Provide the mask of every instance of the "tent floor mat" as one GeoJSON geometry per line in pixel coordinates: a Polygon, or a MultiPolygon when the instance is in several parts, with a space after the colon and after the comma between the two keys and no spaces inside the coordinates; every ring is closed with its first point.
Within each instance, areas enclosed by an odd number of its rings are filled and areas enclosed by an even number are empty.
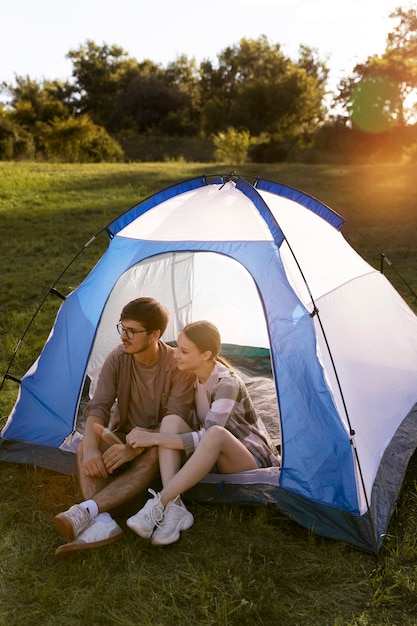
{"type": "Polygon", "coordinates": [[[77,473],[76,462],[76,457],[75,453],[63,451],[54,447],[18,441],[11,441],[0,438],[0,461],[7,462],[31,465],[53,470],[63,474],[71,475],[77,473]]]}

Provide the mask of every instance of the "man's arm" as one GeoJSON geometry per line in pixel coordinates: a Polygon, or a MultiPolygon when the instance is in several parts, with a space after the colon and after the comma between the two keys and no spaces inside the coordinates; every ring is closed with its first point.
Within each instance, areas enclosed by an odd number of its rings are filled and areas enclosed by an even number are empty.
{"type": "Polygon", "coordinates": [[[117,351],[113,350],[107,357],[102,365],[93,396],[88,402],[84,411],[84,417],[87,422],[90,417],[100,418],[103,425],[107,425],[110,417],[110,411],[114,403],[117,395],[118,364],[119,364],[117,351]]]}
{"type": "Polygon", "coordinates": [[[123,464],[132,460],[144,451],[137,446],[135,450],[127,443],[115,443],[102,452],[101,438],[99,433],[101,429],[96,429],[95,425],[103,426],[103,420],[97,416],[90,415],[87,420],[83,440],[83,450],[82,465],[86,476],[106,477],[123,464]]]}
{"type": "Polygon", "coordinates": [[[175,366],[172,371],[169,394],[165,408],[164,415],[178,415],[189,424],[191,417],[191,410],[193,406],[194,398],[194,386],[195,376],[189,372],[181,371],[175,366]]]}
{"type": "Polygon", "coordinates": [[[86,419],[82,445],[83,454],[81,462],[84,471],[87,476],[96,477],[102,477],[107,478],[108,474],[104,463],[100,449],[100,439],[94,428],[94,424],[99,424],[103,427],[103,419],[99,417],[90,414],[86,419]]]}

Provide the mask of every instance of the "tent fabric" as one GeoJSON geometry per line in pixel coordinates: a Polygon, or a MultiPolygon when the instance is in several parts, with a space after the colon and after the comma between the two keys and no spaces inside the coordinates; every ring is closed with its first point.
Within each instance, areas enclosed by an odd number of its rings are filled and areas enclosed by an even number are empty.
{"type": "MultiPolygon", "coordinates": [[[[270,502],[299,522],[323,535],[344,539],[374,552],[380,548],[410,457],[417,444],[413,418],[417,395],[417,318],[387,280],[356,253],[342,236],[343,218],[323,204],[300,191],[275,182],[258,179],[252,184],[241,177],[197,177],[162,190],[121,215],[106,228],[110,240],[107,250],[81,285],[64,300],[43,351],[21,382],[17,401],[1,434],[5,441],[16,441],[59,449],[76,430],[78,410],[86,380],[92,389],[106,354],[120,341],[115,326],[124,303],[140,295],[151,295],[167,305],[171,317],[164,339],[173,342],[182,326],[195,319],[208,318],[219,327],[223,343],[254,354],[263,349],[270,355],[271,398],[282,455],[282,467],[278,472],[256,470],[252,475],[210,476],[191,491],[203,498],[226,497],[229,501],[270,502]],[[385,468],[388,457],[396,467],[389,477],[385,468]]],[[[256,376],[250,380],[256,395],[256,376]]]]}

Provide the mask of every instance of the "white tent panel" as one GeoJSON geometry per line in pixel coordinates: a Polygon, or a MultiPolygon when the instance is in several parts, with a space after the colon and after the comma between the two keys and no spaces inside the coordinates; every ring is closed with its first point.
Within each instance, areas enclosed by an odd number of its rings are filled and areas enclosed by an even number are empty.
{"type": "MultiPolygon", "coordinates": [[[[383,275],[374,272],[349,282],[323,297],[317,302],[320,318],[323,324],[341,387],[360,460],[368,497],[369,498],[380,460],[384,451],[404,418],[415,403],[415,390],[417,386],[417,318],[383,275]],[[395,342],[389,341],[395,329],[395,342]]],[[[327,380],[345,427],[349,430],[345,411],[335,374],[319,324],[315,318],[320,357],[323,363],[327,380]]]]}
{"type": "Polygon", "coordinates": [[[216,253],[196,253],[194,260],[194,281],[192,314],[193,320],[208,319],[219,328],[223,342],[240,345],[270,348],[266,323],[260,299],[254,281],[246,269],[235,260],[216,253]]]}
{"type": "Polygon", "coordinates": [[[312,294],[315,299],[332,290],[342,284],[374,270],[366,261],[360,257],[346,241],[340,232],[325,220],[312,211],[293,201],[264,191],[259,192],[271,210],[285,236],[289,246],[285,243],[281,246],[280,251],[289,281],[300,298],[307,306],[310,302],[310,298],[300,271],[294,259],[294,255],[302,271],[312,294]]]}
{"type": "Polygon", "coordinates": [[[165,201],[158,205],[156,210],[152,209],[139,217],[120,231],[117,236],[143,240],[173,241],[177,240],[188,241],[238,241],[242,240],[251,241],[272,241],[272,236],[267,226],[250,200],[230,182],[223,185],[210,185],[190,191],[165,201]]]}

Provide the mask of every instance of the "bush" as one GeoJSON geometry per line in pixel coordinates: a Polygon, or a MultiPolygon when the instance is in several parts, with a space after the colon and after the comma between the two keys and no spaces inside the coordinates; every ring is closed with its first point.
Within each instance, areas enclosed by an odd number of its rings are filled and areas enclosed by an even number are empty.
{"type": "Polygon", "coordinates": [[[120,144],[108,134],[104,128],[93,123],[88,116],[84,115],[78,118],[72,117],[66,119],[56,118],[51,123],[43,125],[40,135],[40,141],[43,146],[46,157],[65,162],[77,162],[81,163],[90,162],[113,162],[123,160],[124,154],[120,144]]]}
{"type": "Polygon", "coordinates": [[[0,160],[17,160],[26,158],[28,159],[33,158],[35,151],[34,141],[32,135],[20,126],[10,120],[4,115],[0,117],[0,160]]]}
{"type": "Polygon", "coordinates": [[[232,127],[230,127],[224,132],[219,132],[218,134],[213,136],[213,142],[216,148],[214,156],[215,160],[219,162],[229,161],[238,164],[245,163],[247,160],[251,139],[249,131],[238,131],[232,127]]]}

